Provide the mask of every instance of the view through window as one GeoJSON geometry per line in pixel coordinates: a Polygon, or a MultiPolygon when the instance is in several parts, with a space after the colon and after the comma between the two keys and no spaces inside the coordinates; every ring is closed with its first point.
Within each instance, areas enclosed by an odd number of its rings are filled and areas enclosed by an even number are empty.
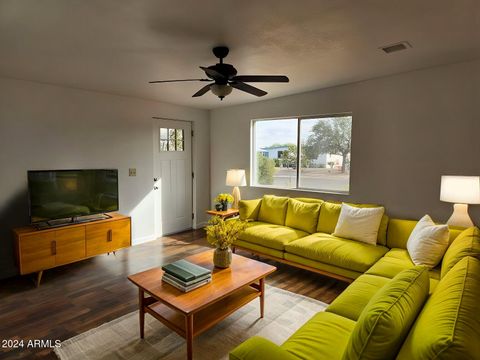
{"type": "Polygon", "coordinates": [[[351,137],[352,115],[331,115],[317,117],[265,120],[254,120],[253,125],[253,137],[252,182],[254,186],[263,186],[290,189],[308,189],[320,191],[343,193],[349,193],[351,152],[351,137]]]}

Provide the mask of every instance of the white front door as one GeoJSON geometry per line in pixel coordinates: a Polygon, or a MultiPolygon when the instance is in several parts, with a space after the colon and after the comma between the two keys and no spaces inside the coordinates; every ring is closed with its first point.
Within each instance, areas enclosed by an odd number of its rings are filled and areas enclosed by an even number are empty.
{"type": "Polygon", "coordinates": [[[154,183],[155,205],[155,228],[156,236],[161,236],[178,232],[192,228],[192,152],[191,148],[192,142],[191,123],[186,121],[162,120],[156,119],[154,123],[154,183]]]}

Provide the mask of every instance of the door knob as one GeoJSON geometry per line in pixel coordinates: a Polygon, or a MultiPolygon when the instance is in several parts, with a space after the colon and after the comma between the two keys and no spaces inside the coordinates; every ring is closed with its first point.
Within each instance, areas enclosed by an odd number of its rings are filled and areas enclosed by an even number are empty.
{"type": "Polygon", "coordinates": [[[154,182],[158,181],[158,178],[155,177],[153,180],[154,180],[154,182]]]}

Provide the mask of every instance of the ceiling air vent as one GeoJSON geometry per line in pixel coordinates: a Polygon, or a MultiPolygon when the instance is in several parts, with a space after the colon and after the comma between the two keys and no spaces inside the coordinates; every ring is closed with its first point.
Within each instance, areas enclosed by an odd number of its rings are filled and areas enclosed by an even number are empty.
{"type": "Polygon", "coordinates": [[[384,46],[380,47],[381,50],[388,54],[399,51],[405,50],[412,47],[407,41],[402,41],[404,42],[401,42],[384,46]]]}

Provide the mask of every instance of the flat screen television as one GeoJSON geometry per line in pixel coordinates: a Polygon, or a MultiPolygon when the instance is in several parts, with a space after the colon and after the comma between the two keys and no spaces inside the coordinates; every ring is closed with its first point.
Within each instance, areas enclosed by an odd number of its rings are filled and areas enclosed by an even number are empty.
{"type": "Polygon", "coordinates": [[[54,220],[71,218],[72,220],[79,217],[117,211],[119,206],[118,185],[118,169],[91,169],[89,170],[52,170],[28,171],[28,183],[30,218],[31,224],[42,223],[54,220]]]}

